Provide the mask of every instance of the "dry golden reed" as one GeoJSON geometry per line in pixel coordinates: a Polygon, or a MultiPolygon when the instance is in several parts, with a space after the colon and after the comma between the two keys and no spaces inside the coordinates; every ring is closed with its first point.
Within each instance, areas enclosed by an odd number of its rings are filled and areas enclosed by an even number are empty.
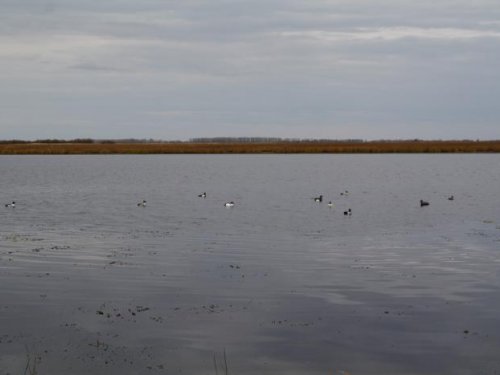
{"type": "Polygon", "coordinates": [[[55,155],[86,154],[249,154],[272,153],[286,154],[313,153],[496,153],[500,152],[500,141],[399,141],[341,142],[291,142],[260,143],[195,143],[185,142],[163,143],[4,143],[0,144],[0,154],[8,154],[12,155],[23,154],[55,155]]]}

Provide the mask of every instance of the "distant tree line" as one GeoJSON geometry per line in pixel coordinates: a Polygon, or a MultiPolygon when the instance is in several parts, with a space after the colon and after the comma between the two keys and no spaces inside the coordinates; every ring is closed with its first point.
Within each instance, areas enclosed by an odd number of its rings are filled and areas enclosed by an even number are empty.
{"type": "MultiPolygon", "coordinates": [[[[271,137],[200,137],[187,140],[189,141],[171,140],[139,139],[134,138],[116,139],[104,139],[78,138],[69,140],[61,139],[48,139],[26,140],[13,139],[9,140],[0,140],[0,144],[98,144],[275,144],[279,143],[308,144],[370,144],[376,143],[380,144],[384,143],[386,144],[407,143],[450,142],[450,140],[432,140],[410,139],[384,139],[367,141],[362,139],[330,139],[326,138],[316,139],[289,138],[271,137]]],[[[453,140],[453,142],[483,142],[479,140],[462,139],[464,140],[453,140]]]]}
{"type": "Polygon", "coordinates": [[[343,140],[335,139],[305,139],[291,138],[269,137],[206,137],[204,138],[192,138],[187,142],[192,143],[206,143],[229,144],[234,143],[243,144],[250,143],[248,144],[271,143],[361,143],[365,141],[361,139],[347,139],[343,140]]]}
{"type": "Polygon", "coordinates": [[[187,141],[172,140],[168,141],[164,140],[144,139],[127,138],[125,139],[102,139],[80,138],[72,139],[68,140],[64,139],[39,139],[30,141],[14,139],[12,140],[0,140],[0,144],[29,144],[33,143],[48,144],[144,144],[157,143],[161,144],[166,143],[186,143],[209,144],[255,144],[278,143],[361,143],[366,141],[359,139],[305,139],[291,138],[269,137],[201,137],[199,138],[192,138],[187,141]]]}
{"type": "Polygon", "coordinates": [[[96,143],[96,141],[92,139],[88,138],[79,138],[70,140],[56,139],[39,139],[31,141],[13,139],[15,140],[0,140],[0,144],[25,144],[36,143],[49,144],[72,143],[84,143],[88,144],[92,143],[96,143]]]}
{"type": "Polygon", "coordinates": [[[0,140],[0,144],[31,144],[35,143],[46,144],[136,144],[159,143],[176,143],[180,141],[166,141],[150,139],[136,139],[132,138],[122,139],[101,139],[79,138],[67,140],[65,139],[48,139],[26,140],[20,140],[16,139],[8,140],[0,140]]]}

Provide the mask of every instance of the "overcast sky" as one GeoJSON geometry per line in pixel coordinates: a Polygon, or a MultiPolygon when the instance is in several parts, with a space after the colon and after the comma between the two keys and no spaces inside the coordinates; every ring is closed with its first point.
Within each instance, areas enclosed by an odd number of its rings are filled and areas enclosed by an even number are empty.
{"type": "Polygon", "coordinates": [[[73,138],[79,137],[180,139],[217,136],[268,136],[308,138],[343,138],[500,139],[500,0],[486,0],[171,0],[0,0],[0,139],[73,138]]]}

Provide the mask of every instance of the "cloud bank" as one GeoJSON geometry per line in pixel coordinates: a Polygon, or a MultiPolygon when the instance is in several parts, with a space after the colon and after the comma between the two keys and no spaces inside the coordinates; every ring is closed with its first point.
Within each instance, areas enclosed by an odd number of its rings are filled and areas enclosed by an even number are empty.
{"type": "Polygon", "coordinates": [[[57,0],[4,0],[0,5],[0,128],[3,138],[123,138],[128,137],[174,139],[211,136],[265,136],[375,139],[380,138],[500,138],[500,108],[496,103],[500,93],[500,21],[500,5],[494,1],[480,0],[473,3],[462,1],[327,1],[284,0],[250,1],[203,1],[116,0],[110,1],[84,0],[76,2],[57,0]]]}

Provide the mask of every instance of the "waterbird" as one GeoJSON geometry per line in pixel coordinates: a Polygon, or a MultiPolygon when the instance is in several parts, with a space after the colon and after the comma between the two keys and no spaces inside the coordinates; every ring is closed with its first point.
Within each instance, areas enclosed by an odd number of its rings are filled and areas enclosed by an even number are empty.
{"type": "Polygon", "coordinates": [[[340,193],[340,195],[346,195],[346,197],[349,193],[348,189],[347,191],[346,189],[345,191],[340,193]]]}
{"type": "Polygon", "coordinates": [[[420,207],[429,206],[429,202],[421,200],[420,201],[420,206],[422,206],[420,207]]]}
{"type": "Polygon", "coordinates": [[[323,200],[323,195],[319,195],[318,197],[314,197],[313,200],[316,202],[322,202],[323,200]]]}
{"type": "Polygon", "coordinates": [[[202,198],[206,198],[207,195],[206,192],[202,192],[204,193],[198,195],[198,197],[202,198]]]}
{"type": "Polygon", "coordinates": [[[144,201],[137,203],[137,206],[140,207],[146,207],[146,200],[142,200],[144,201]]]}
{"type": "Polygon", "coordinates": [[[452,195],[448,197],[448,200],[453,201],[454,200],[454,196],[452,195]]]}
{"type": "Polygon", "coordinates": [[[16,205],[15,201],[11,202],[13,203],[5,204],[5,207],[11,208],[15,208],[15,204],[16,205]]]}
{"type": "Polygon", "coordinates": [[[331,201],[328,202],[328,207],[332,208],[333,206],[333,202],[331,201]]]}
{"type": "Polygon", "coordinates": [[[227,202],[223,205],[226,207],[232,207],[236,204],[232,201],[228,202],[227,202]]]}
{"type": "Polygon", "coordinates": [[[347,211],[344,211],[344,215],[346,216],[350,216],[352,215],[352,211],[350,207],[347,211]]]}

